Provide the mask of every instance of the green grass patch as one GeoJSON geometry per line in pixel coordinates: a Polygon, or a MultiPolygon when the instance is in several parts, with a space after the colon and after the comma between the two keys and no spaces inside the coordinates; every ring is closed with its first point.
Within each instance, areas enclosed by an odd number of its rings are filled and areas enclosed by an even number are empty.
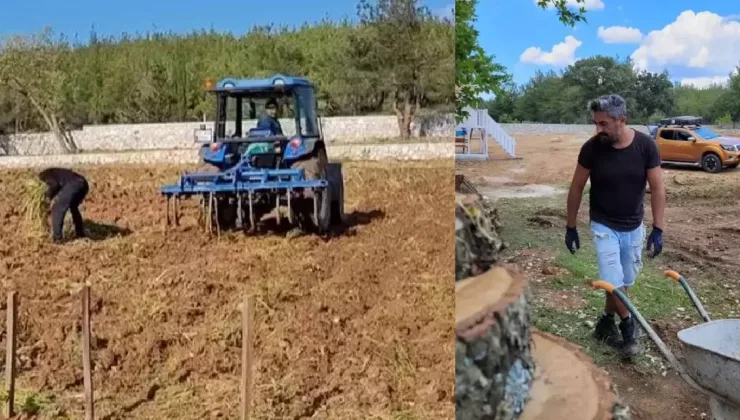
{"type": "MultiPolygon", "coordinates": [[[[504,255],[515,255],[522,250],[536,248],[545,250],[549,255],[555,255],[554,264],[563,269],[566,273],[546,282],[530,284],[534,288],[545,288],[558,291],[570,291],[588,301],[586,307],[578,310],[556,310],[535,301],[533,325],[539,329],[558,335],[581,346],[600,366],[620,362],[621,358],[617,351],[599,343],[591,335],[594,322],[604,309],[604,292],[591,289],[585,282],[599,278],[592,235],[587,225],[579,224],[580,248],[573,256],[567,249],[564,242],[565,220],[557,214],[565,215],[565,199],[561,197],[541,199],[509,199],[499,201],[497,206],[503,225],[502,236],[509,246],[504,255]],[[545,217],[553,223],[552,227],[528,221],[535,216],[545,217]]],[[[630,289],[629,298],[640,314],[650,323],[656,320],[690,316],[695,320],[701,319],[680,285],[664,277],[662,267],[671,256],[663,255],[654,260],[648,257],[645,251],[644,264],[635,286],[630,289]]],[[[667,365],[645,333],[641,342],[646,350],[633,362],[638,370],[657,372],[667,365]]],[[[691,282],[692,289],[700,296],[707,307],[711,302],[721,300],[722,286],[716,282],[691,282]]],[[[588,212],[588,200],[585,196],[580,212],[588,212]]]]}
{"type": "MultiPolygon", "coordinates": [[[[15,411],[19,414],[23,414],[31,416],[35,416],[52,411],[56,411],[54,406],[55,404],[55,396],[50,394],[40,393],[33,391],[21,389],[16,389],[15,402],[15,411]]],[[[7,402],[8,398],[7,392],[3,389],[0,393],[0,401],[3,405],[7,402]]],[[[57,416],[58,419],[66,418],[57,416]]]]}

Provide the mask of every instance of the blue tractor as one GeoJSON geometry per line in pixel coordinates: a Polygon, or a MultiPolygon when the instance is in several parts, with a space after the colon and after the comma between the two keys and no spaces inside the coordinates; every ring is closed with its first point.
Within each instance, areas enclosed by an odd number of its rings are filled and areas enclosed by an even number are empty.
{"type": "Polygon", "coordinates": [[[213,171],[181,174],[178,184],[162,186],[161,192],[167,199],[167,225],[179,223],[179,203],[181,199],[195,196],[200,198],[201,224],[208,232],[236,229],[256,231],[263,217],[273,211],[279,224],[285,219],[307,231],[323,234],[329,231],[332,225],[341,224],[343,216],[343,180],[341,163],[329,163],[317,108],[314,86],[308,79],[277,74],[265,79],[242,79],[230,78],[206,81],[206,89],[216,98],[216,118],[212,130],[203,125],[194,132],[196,143],[201,144],[200,153],[202,160],[213,167],[213,171]],[[278,118],[283,116],[291,119],[283,128],[278,118]]]}

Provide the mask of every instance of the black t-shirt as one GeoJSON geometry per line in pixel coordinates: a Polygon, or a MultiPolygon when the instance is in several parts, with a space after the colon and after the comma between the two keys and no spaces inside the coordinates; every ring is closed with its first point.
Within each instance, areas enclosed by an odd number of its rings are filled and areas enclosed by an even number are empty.
{"type": "Polygon", "coordinates": [[[585,168],[590,170],[590,217],[592,221],[599,223],[618,231],[632,231],[641,225],[644,214],[644,200],[647,178],[647,170],[660,166],[661,162],[660,155],[655,141],[646,134],[635,131],[634,139],[628,147],[620,149],[601,143],[596,137],[592,137],[582,146],[578,158],[578,163],[585,168]]]}

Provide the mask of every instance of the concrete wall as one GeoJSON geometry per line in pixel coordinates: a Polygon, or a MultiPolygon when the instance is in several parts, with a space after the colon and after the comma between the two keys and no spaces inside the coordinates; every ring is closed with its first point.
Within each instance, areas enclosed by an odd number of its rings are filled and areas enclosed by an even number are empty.
{"type": "MultiPolygon", "coordinates": [[[[201,123],[185,123],[145,124],[84,126],[82,130],[74,131],[73,136],[79,148],[89,152],[114,152],[134,150],[191,149],[198,148],[193,139],[193,131],[199,127],[201,123]]],[[[328,143],[342,144],[343,142],[356,143],[361,139],[398,137],[398,126],[395,116],[366,116],[362,117],[330,117],[322,119],[323,132],[328,143]]],[[[15,135],[0,137],[0,155],[52,155],[61,153],[63,150],[50,133],[15,135]]],[[[450,115],[418,116],[413,126],[414,135],[421,137],[449,137],[454,131],[454,117],[450,115]]],[[[295,129],[293,120],[280,120],[285,133],[293,133],[295,129]]],[[[252,120],[244,123],[246,129],[254,127],[257,121],[252,120]]],[[[213,123],[205,124],[211,129],[213,123]]]]}
{"type": "MultiPolygon", "coordinates": [[[[520,135],[553,134],[591,134],[596,130],[593,124],[589,125],[581,124],[554,124],[532,123],[505,123],[501,125],[505,131],[513,136],[520,135]]],[[[740,131],[740,128],[733,129],[732,125],[709,125],[709,127],[718,132],[740,131]]],[[[630,125],[630,127],[642,132],[648,133],[648,128],[644,125],[630,125]]]]}

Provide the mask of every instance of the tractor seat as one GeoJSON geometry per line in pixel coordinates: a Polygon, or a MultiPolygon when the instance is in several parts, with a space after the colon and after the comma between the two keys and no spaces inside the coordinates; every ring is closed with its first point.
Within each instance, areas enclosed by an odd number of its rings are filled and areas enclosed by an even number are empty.
{"type": "MultiPolygon", "coordinates": [[[[274,145],[270,142],[250,143],[245,152],[244,152],[252,167],[263,169],[272,169],[276,167],[277,163],[277,155],[275,152],[274,145]]],[[[249,130],[248,136],[252,138],[259,137],[268,137],[273,135],[272,131],[268,129],[253,128],[249,130]]]]}

